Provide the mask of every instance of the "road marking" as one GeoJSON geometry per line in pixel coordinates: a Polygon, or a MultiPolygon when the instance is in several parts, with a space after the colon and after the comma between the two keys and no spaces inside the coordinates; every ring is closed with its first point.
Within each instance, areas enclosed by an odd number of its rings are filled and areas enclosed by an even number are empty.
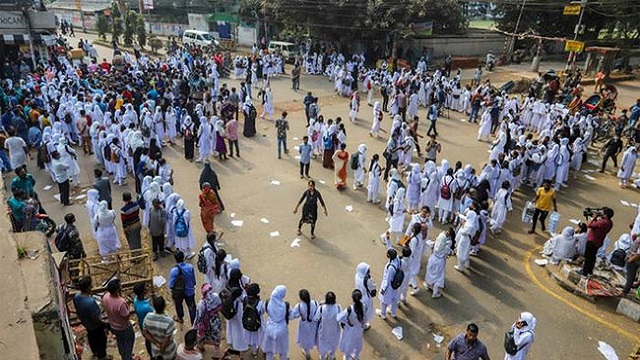
{"type": "Polygon", "coordinates": [[[548,294],[557,299],[587,317],[602,324],[619,334],[633,340],[638,340],[638,336],[616,325],[610,323],[583,309],[547,288],[542,284],[534,274],[531,268],[531,258],[534,252],[538,251],[543,247],[537,247],[524,254],[525,269],[527,274],[534,284],[548,294]]]}

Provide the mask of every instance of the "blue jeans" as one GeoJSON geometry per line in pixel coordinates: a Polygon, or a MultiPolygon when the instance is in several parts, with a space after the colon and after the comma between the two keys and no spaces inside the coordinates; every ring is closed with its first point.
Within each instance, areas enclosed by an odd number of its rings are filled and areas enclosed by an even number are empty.
{"type": "Polygon", "coordinates": [[[112,329],[111,332],[115,335],[116,339],[117,346],[119,354],[122,360],[132,360],[133,350],[135,341],[135,337],[133,329],[134,327],[130,326],[126,329],[121,331],[112,329]]]}
{"type": "Polygon", "coordinates": [[[479,106],[472,106],[471,109],[470,120],[468,121],[473,122],[477,121],[478,115],[480,108],[479,106]]]}
{"type": "Polygon", "coordinates": [[[288,153],[287,144],[286,138],[278,138],[277,148],[278,152],[278,158],[281,158],[281,147],[284,147],[284,150],[285,154],[288,153]]]}

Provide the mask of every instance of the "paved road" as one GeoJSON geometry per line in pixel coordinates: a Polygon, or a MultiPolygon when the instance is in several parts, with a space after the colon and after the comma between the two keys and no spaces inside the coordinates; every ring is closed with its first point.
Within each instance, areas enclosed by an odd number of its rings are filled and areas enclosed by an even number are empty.
{"type": "MultiPolygon", "coordinates": [[[[422,291],[400,310],[397,322],[386,323],[376,318],[370,331],[366,332],[363,359],[444,359],[444,350],[435,346],[431,332],[442,332],[449,339],[472,321],[480,325],[480,338],[486,342],[493,359],[502,358],[502,335],[521,311],[530,311],[538,317],[538,324],[531,359],[600,359],[597,349],[599,339],[609,343],[624,357],[638,339],[639,325],[614,313],[615,304],[609,300],[591,303],[566,293],[550,281],[543,271],[528,261],[547,238],[528,235],[518,218],[523,201],[533,197],[533,191],[525,188],[514,196],[514,206],[518,211],[509,219],[504,232],[497,237],[490,237],[480,256],[472,259],[471,271],[465,275],[452,270],[453,261],[447,264],[447,288],[442,299],[432,300],[429,293],[422,291]],[[390,333],[396,323],[404,327],[405,340],[397,341],[390,333]]],[[[335,290],[340,304],[348,305],[356,265],[363,260],[371,264],[373,278],[380,282],[386,251],[377,238],[387,227],[382,209],[366,203],[364,192],[350,190],[338,193],[332,185],[333,173],[322,168],[319,160],[311,163],[311,176],[326,183],[317,185],[329,207],[329,217],[320,216],[315,241],[304,235],[299,248],[291,248],[298,218],[291,213],[306,184],[297,174],[298,165],[293,152],[277,160],[274,123],[260,119],[256,138],[240,140],[242,158],[213,163],[222,183],[221,193],[228,210],[216,219],[217,227],[225,231],[224,244],[226,250],[241,259],[244,272],[261,284],[263,300],[275,285],[286,284],[288,288],[288,301],[296,303],[298,289],[307,288],[315,299],[321,299],[326,291],[335,290]],[[245,222],[243,227],[233,227],[230,223],[232,213],[245,222]],[[269,218],[269,225],[259,222],[262,217],[269,218]],[[271,180],[281,181],[279,186],[270,185],[271,180]],[[347,205],[353,206],[354,212],[344,211],[347,205]],[[272,231],[278,231],[280,236],[270,237],[272,231]]],[[[634,190],[620,190],[612,174],[595,174],[596,181],[589,181],[582,175],[558,195],[563,227],[569,218],[580,218],[583,207],[608,205],[617,211],[611,236],[614,240],[625,231],[635,215],[635,209],[621,205],[618,199],[636,200],[637,194],[634,190]]],[[[322,77],[303,76],[300,93],[291,91],[288,77],[273,80],[274,95],[277,112],[287,108],[291,124],[289,147],[293,146],[305,133],[301,100],[306,91],[311,90],[318,96],[325,118],[348,115],[348,101],[334,95],[329,81],[322,77]]],[[[451,113],[451,119],[441,119],[439,126],[443,148],[441,157],[453,162],[460,160],[480,168],[488,158],[488,144],[475,141],[477,127],[462,120],[462,114],[451,113]]],[[[197,179],[202,165],[183,161],[182,148],[179,144],[163,151],[175,170],[175,187],[193,213],[197,213],[197,179]]],[[[67,210],[77,213],[89,252],[98,253],[95,244],[90,240],[85,208],[80,204],[64,209],[53,201],[52,192],[41,191],[42,187],[50,182],[42,171],[34,170],[46,209],[59,221],[67,210]]],[[[367,136],[372,111],[364,102],[357,125],[347,123],[348,151],[362,143],[368,144],[368,156],[382,152],[385,143],[367,136]]],[[[89,174],[94,165],[92,159],[81,156],[82,183],[90,184],[89,174]]],[[[619,86],[624,99],[634,99],[639,82],[627,82],[619,86]]],[[[166,276],[173,263],[172,258],[163,258],[155,264],[157,273],[166,276]]],[[[291,359],[303,359],[295,345],[295,326],[291,325],[291,359]]],[[[198,221],[194,223],[199,245],[203,242],[204,233],[198,221]]],[[[121,188],[116,188],[113,206],[118,207],[121,188]]],[[[420,115],[423,120],[427,111],[421,108],[420,115]]],[[[225,80],[233,87],[238,81],[225,80]]],[[[109,49],[98,47],[101,54],[109,49]]],[[[427,130],[423,122],[420,132],[427,130]]],[[[437,225],[433,235],[441,230],[437,225]]]]}

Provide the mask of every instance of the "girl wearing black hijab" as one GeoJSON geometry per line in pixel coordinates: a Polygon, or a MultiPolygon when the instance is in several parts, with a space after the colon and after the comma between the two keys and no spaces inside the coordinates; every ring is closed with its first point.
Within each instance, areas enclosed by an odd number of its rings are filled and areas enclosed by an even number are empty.
{"type": "Polygon", "coordinates": [[[203,187],[204,183],[209,183],[217,198],[221,212],[225,210],[223,202],[219,194],[219,190],[221,189],[217,175],[215,171],[213,170],[209,161],[205,159],[204,167],[201,173],[199,181],[200,189],[204,188],[203,187]]]}

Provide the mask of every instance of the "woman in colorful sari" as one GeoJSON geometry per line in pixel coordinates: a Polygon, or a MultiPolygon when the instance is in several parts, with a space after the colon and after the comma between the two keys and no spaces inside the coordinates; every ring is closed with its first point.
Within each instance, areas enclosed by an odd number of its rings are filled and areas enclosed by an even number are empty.
{"type": "Polygon", "coordinates": [[[208,234],[215,230],[215,226],[214,222],[216,213],[217,215],[220,209],[217,197],[208,182],[205,182],[202,187],[202,190],[199,196],[199,202],[201,219],[205,230],[208,234]]]}
{"type": "Polygon", "coordinates": [[[334,162],[335,166],[334,170],[336,189],[341,190],[346,187],[347,176],[348,174],[347,169],[347,165],[349,161],[349,153],[345,149],[347,144],[341,144],[340,149],[334,153],[332,158],[334,162]]]}
{"type": "Polygon", "coordinates": [[[197,332],[197,337],[198,347],[204,352],[204,345],[214,345],[214,354],[213,359],[220,359],[220,347],[222,322],[219,313],[222,307],[222,302],[218,295],[214,292],[212,286],[208,283],[204,283],[201,289],[202,298],[197,306],[195,321],[193,327],[197,332]]]}

